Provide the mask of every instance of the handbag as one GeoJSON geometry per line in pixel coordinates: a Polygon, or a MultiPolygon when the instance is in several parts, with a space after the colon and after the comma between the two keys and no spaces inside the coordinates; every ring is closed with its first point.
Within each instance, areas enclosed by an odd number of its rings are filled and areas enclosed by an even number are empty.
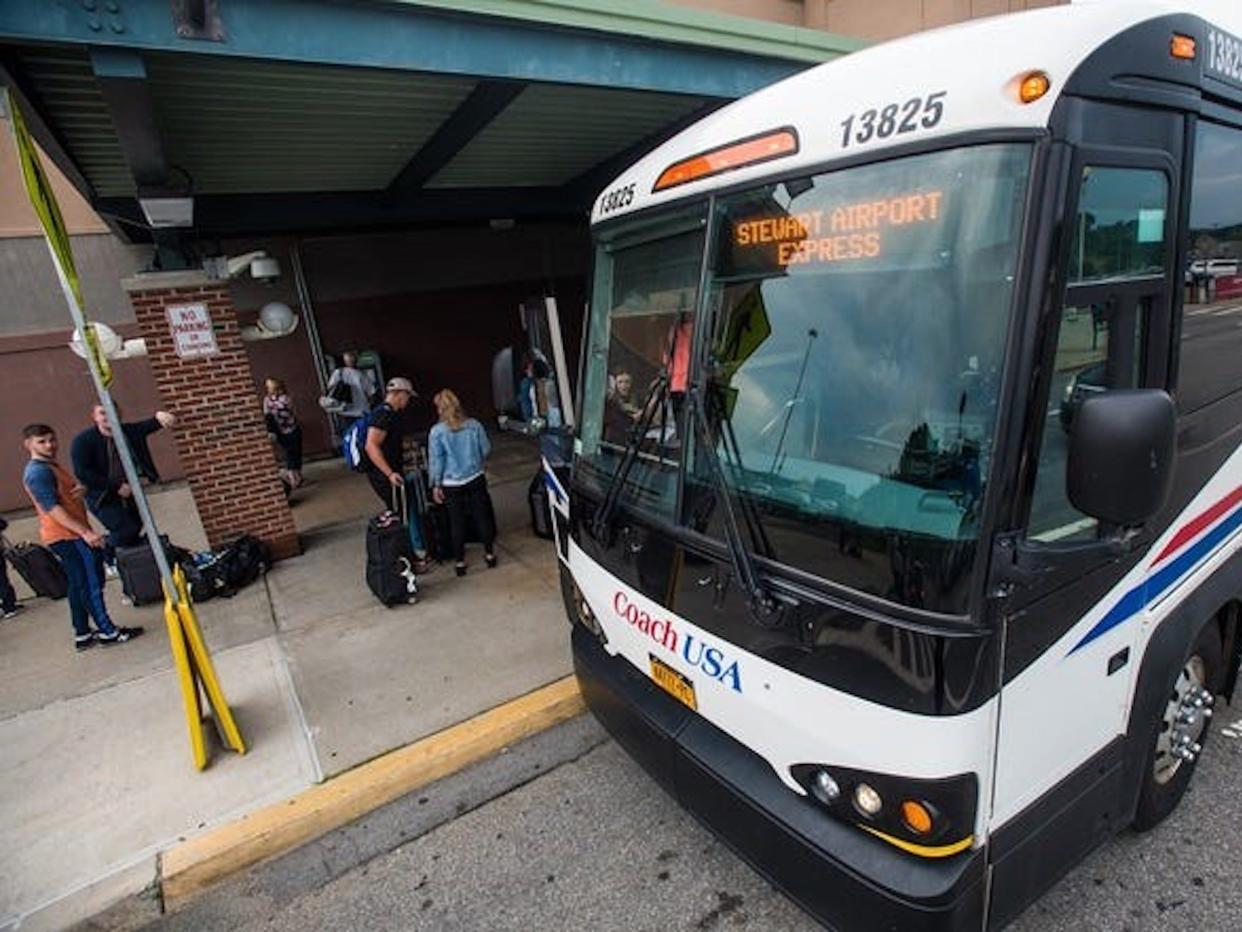
{"type": "Polygon", "coordinates": [[[352,400],[352,391],[350,386],[342,380],[337,382],[328,392],[328,397],[347,406],[352,400]]]}

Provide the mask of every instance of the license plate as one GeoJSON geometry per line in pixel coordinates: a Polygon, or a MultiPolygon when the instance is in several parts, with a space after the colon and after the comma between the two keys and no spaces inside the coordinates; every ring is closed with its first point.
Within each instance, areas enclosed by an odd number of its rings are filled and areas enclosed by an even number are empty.
{"type": "Polygon", "coordinates": [[[697,704],[694,686],[691,680],[675,669],[649,653],[652,677],[656,684],[688,707],[697,710],[697,704]]]}

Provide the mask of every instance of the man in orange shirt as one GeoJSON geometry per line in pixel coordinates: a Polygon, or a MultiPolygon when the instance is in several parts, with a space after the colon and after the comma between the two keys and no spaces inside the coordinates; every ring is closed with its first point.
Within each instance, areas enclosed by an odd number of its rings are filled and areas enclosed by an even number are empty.
{"type": "Polygon", "coordinates": [[[104,579],[102,553],[104,538],[90,526],[83,498],[84,488],[56,462],[58,443],[54,430],[46,424],[32,424],[23,429],[23,441],[30,458],[23,475],[23,483],[38,515],[42,542],[57,555],[66,573],[71,620],[75,634],[75,649],[82,651],[97,644],[112,645],[125,642],[143,633],[143,627],[117,627],[110,619],[103,598],[104,579]],[[93,617],[95,630],[89,624],[93,617]]]}

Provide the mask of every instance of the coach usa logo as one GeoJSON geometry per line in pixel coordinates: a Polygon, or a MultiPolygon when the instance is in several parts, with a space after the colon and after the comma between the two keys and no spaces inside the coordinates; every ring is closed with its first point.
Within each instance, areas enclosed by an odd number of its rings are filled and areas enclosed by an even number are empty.
{"type": "Polygon", "coordinates": [[[709,645],[693,635],[677,629],[673,620],[653,617],[629,600],[625,593],[618,590],[614,595],[613,608],[617,616],[672,654],[681,658],[685,663],[739,693],[743,692],[739,666],[736,660],[730,661],[722,649],[709,645]]]}

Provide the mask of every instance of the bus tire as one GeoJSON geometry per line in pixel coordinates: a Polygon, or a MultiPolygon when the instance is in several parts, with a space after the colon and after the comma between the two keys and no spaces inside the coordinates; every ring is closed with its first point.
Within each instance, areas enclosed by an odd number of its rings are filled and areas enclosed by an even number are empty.
{"type": "Polygon", "coordinates": [[[1211,700],[1219,688],[1224,669],[1219,627],[1214,618],[1202,626],[1180,665],[1166,677],[1164,694],[1167,698],[1148,733],[1146,755],[1133,827],[1137,831],[1147,831],[1163,821],[1178,805],[1193,777],[1198,758],[1208,738],[1211,700]],[[1196,699],[1203,701],[1203,710],[1195,707],[1196,699]],[[1179,743],[1185,745],[1181,753],[1175,749],[1179,743]]]}

